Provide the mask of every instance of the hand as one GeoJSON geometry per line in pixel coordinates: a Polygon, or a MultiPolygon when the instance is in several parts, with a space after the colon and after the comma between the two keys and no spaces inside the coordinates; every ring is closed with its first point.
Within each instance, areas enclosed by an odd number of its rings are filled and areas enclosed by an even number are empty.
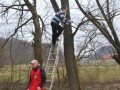
{"type": "Polygon", "coordinates": [[[67,20],[67,23],[73,23],[73,21],[71,20],[67,20]]]}
{"type": "Polygon", "coordinates": [[[73,21],[69,20],[67,20],[66,23],[68,25],[71,23],[73,23],[73,21]]]}
{"type": "Polygon", "coordinates": [[[41,90],[41,88],[39,87],[37,87],[37,90],[41,90]]]}
{"type": "Polygon", "coordinates": [[[28,88],[27,90],[29,90],[28,88]]]}

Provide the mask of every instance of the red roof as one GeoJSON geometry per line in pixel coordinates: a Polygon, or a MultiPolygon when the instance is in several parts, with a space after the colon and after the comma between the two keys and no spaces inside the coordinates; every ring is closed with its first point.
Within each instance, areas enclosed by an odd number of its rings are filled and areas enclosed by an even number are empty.
{"type": "Polygon", "coordinates": [[[102,59],[107,60],[108,60],[112,59],[112,55],[108,55],[110,54],[106,55],[104,55],[106,54],[102,55],[102,59]]]}

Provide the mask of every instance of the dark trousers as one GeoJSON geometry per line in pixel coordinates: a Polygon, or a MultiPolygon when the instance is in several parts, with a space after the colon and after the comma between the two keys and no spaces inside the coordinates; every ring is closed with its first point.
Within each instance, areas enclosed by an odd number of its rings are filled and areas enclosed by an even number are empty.
{"type": "Polygon", "coordinates": [[[52,44],[55,45],[56,41],[60,35],[62,33],[63,29],[60,25],[53,22],[51,22],[52,32],[52,44]]]}

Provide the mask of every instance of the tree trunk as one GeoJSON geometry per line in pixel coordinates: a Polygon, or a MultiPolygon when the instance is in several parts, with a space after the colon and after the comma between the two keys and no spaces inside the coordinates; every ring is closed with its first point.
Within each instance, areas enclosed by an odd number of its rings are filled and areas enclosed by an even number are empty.
{"type": "Polygon", "coordinates": [[[116,60],[115,61],[120,65],[120,55],[118,51],[118,55],[113,55],[112,58],[116,60]]]}
{"type": "MultiPolygon", "coordinates": [[[[67,73],[69,88],[70,86],[70,90],[82,90],[80,86],[78,75],[78,74],[75,61],[74,50],[74,43],[73,38],[71,25],[65,25],[64,30],[64,51],[65,61],[67,73]]],[[[61,6],[65,8],[66,8],[67,5],[68,7],[67,18],[70,19],[69,6],[69,1],[67,0],[61,0],[61,6]]],[[[59,8],[55,0],[51,0],[52,5],[56,13],[57,12],[59,11],[59,8]]]]}
{"type": "Polygon", "coordinates": [[[40,26],[39,17],[36,10],[36,6],[31,4],[29,1],[30,0],[24,0],[24,1],[26,4],[32,15],[34,27],[35,27],[35,32],[33,33],[34,37],[33,49],[34,51],[34,58],[38,60],[41,65],[42,65],[42,48],[41,39],[42,35],[40,26]]]}
{"type": "Polygon", "coordinates": [[[38,15],[34,15],[36,16],[33,16],[33,22],[35,27],[34,40],[34,48],[33,46],[34,50],[34,58],[38,60],[41,65],[42,65],[42,60],[43,62],[42,57],[42,50],[41,37],[42,36],[40,26],[39,19],[38,15]]]}
{"type": "Polygon", "coordinates": [[[56,0],[50,0],[52,5],[55,12],[58,12],[60,10],[58,5],[57,4],[56,0]]]}
{"type": "Polygon", "coordinates": [[[74,50],[73,37],[72,36],[71,27],[67,25],[65,25],[64,32],[64,51],[65,61],[67,72],[68,79],[68,83],[70,88],[70,90],[83,90],[80,88],[79,77],[78,79],[78,74],[75,61],[74,50]]]}
{"type": "MultiPolygon", "coordinates": [[[[105,16],[108,16],[104,13],[106,13],[100,4],[99,0],[95,0],[97,1],[96,4],[97,4],[99,8],[98,8],[101,12],[102,16],[103,14],[104,19],[106,22],[108,26],[108,27],[104,27],[107,25],[105,23],[101,22],[97,19],[96,18],[92,13],[93,12],[88,12],[83,9],[78,0],[74,0],[76,1],[76,3],[83,14],[97,27],[106,38],[113,46],[116,50],[117,51],[117,55],[113,55],[113,57],[118,64],[120,65],[120,55],[119,57],[120,53],[120,42],[116,32],[113,26],[113,22],[112,21],[114,17],[110,14],[108,9],[110,8],[108,7],[107,6],[107,11],[109,12],[107,12],[109,17],[108,18],[105,16]],[[109,29],[107,28],[109,27],[109,29]]],[[[107,5],[109,6],[109,4],[108,0],[107,1],[107,5]]]]}
{"type": "MultiPolygon", "coordinates": [[[[71,23],[70,25],[66,25],[65,23],[64,28],[64,51],[65,61],[67,72],[68,79],[68,83],[70,88],[70,90],[82,90],[82,88],[80,86],[78,74],[75,60],[74,49],[74,42],[72,32],[71,23]]],[[[69,3],[69,0],[65,0],[67,1],[63,4],[61,5],[66,8],[66,4],[67,6],[67,11],[66,18],[69,19],[70,19],[69,3]]]]}

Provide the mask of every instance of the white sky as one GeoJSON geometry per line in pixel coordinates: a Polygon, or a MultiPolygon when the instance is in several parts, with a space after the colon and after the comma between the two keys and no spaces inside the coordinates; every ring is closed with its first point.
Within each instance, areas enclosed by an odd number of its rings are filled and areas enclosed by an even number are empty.
{"type": "MultiPolygon", "coordinates": [[[[54,14],[55,14],[53,9],[52,8],[50,1],[51,0],[38,0],[37,5],[38,14],[41,15],[41,16],[45,22],[47,32],[49,32],[51,34],[51,29],[50,22],[54,14]]],[[[0,18],[0,36],[5,37],[7,37],[11,35],[14,31],[15,27],[17,27],[17,23],[19,14],[18,12],[15,16],[13,14],[14,10],[11,10],[8,15],[8,17],[9,21],[7,23],[10,25],[2,24],[6,22],[6,19],[2,18],[0,18]]],[[[74,0],[70,0],[70,7],[71,17],[71,21],[72,19],[74,23],[71,25],[77,25],[81,20],[83,16],[83,15],[80,11],[75,3],[75,1],[74,0]]],[[[34,37],[30,34],[29,33],[34,30],[34,29],[31,24],[31,26],[23,27],[24,32],[23,33],[22,31],[23,35],[20,33],[17,34],[18,38],[23,39],[29,41],[31,41],[33,38],[34,37]]],[[[76,42],[76,41],[83,42],[84,42],[84,36],[86,36],[86,35],[85,31],[83,34],[83,31],[79,31],[76,35],[75,38],[75,46],[81,43],[76,42]]],[[[87,8],[88,4],[92,6],[90,7],[88,8],[92,8],[91,7],[94,8],[96,6],[95,1],[96,0],[82,0],[81,3],[82,4],[83,4],[85,8],[86,6],[87,8]]],[[[120,34],[120,26],[119,21],[120,23],[120,18],[118,17],[116,17],[115,22],[114,20],[115,26],[117,28],[117,32],[119,36],[120,34]]],[[[104,46],[107,42],[103,36],[100,36],[96,38],[95,41],[99,41],[101,44],[102,42],[104,46]]],[[[16,0],[0,0],[0,4],[2,1],[2,3],[6,3],[10,5],[16,0]]],[[[24,15],[26,15],[24,19],[22,20],[25,21],[26,21],[26,19],[31,17],[31,14],[29,13],[24,13],[24,15]]],[[[49,41],[50,43],[50,40],[45,38],[44,39],[45,35],[43,38],[44,40],[42,41],[49,41]]],[[[46,36],[49,37],[51,40],[51,35],[49,35],[46,36]]],[[[59,3],[59,6],[60,4],[59,0],[56,1],[59,3]]],[[[0,8],[0,12],[2,10],[1,6],[0,8]]],[[[116,3],[119,5],[120,7],[120,3],[116,3]]],[[[22,2],[23,4],[24,2],[22,0],[21,0],[22,2]]],[[[18,31],[21,32],[21,31],[22,30],[18,31]]],[[[102,1],[104,0],[99,0],[102,1]]],[[[73,31],[74,33],[74,28],[73,31]]],[[[118,1],[120,0],[116,0],[118,1]]],[[[0,15],[1,17],[1,13],[0,15]]]]}

